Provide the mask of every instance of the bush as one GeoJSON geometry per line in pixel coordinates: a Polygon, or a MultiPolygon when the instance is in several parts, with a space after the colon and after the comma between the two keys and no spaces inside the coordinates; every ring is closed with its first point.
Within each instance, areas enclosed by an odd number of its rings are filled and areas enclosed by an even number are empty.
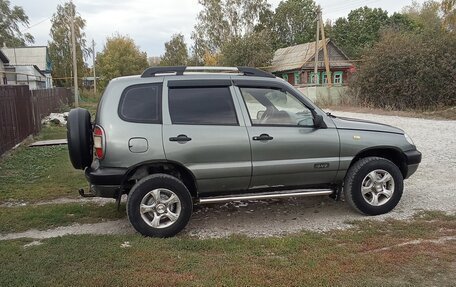
{"type": "Polygon", "coordinates": [[[355,94],[359,103],[365,106],[388,109],[401,110],[427,110],[456,105],[456,59],[453,54],[456,49],[456,35],[443,32],[436,33],[432,38],[421,34],[389,32],[383,35],[382,39],[371,48],[364,52],[363,61],[358,71],[350,82],[351,92],[355,94]]]}

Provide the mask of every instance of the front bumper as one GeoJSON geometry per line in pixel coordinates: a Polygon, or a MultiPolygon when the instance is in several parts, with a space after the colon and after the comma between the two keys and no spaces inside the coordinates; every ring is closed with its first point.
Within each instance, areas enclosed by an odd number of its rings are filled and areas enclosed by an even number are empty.
{"type": "Polygon", "coordinates": [[[404,152],[405,158],[406,158],[407,168],[407,172],[405,178],[406,179],[408,178],[415,173],[422,159],[422,155],[419,151],[415,149],[416,150],[412,150],[404,152]]]}

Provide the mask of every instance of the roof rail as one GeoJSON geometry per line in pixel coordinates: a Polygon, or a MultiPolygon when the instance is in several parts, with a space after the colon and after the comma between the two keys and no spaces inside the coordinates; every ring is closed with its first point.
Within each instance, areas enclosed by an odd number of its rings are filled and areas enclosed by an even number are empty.
{"type": "Polygon", "coordinates": [[[161,67],[151,67],[146,69],[141,76],[142,78],[149,77],[155,77],[156,74],[161,74],[174,73],[177,75],[183,75],[184,71],[186,70],[186,66],[163,66],[161,67]]]}
{"type": "Polygon", "coordinates": [[[214,67],[210,66],[206,67],[202,66],[201,67],[171,66],[164,67],[151,67],[145,70],[141,76],[143,78],[150,77],[154,77],[158,74],[169,74],[182,75],[186,72],[209,72],[232,73],[237,73],[241,74],[245,76],[252,76],[263,77],[276,78],[273,74],[254,68],[248,67],[214,67]]]}

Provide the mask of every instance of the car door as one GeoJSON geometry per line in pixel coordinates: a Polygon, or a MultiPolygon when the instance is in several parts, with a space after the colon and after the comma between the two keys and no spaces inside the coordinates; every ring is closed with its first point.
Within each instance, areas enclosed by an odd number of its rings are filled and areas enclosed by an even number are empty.
{"type": "Polygon", "coordinates": [[[313,108],[307,106],[299,94],[292,94],[292,90],[279,88],[275,84],[271,88],[266,82],[258,83],[243,80],[238,82],[238,95],[244,104],[243,108],[252,152],[252,177],[250,188],[285,186],[306,186],[330,183],[335,179],[339,165],[339,139],[337,131],[333,126],[325,128],[315,128],[314,121],[313,108]]]}
{"type": "Polygon", "coordinates": [[[195,177],[199,193],[248,189],[251,175],[251,157],[249,140],[243,117],[241,115],[239,102],[233,98],[234,88],[229,80],[170,80],[165,82],[168,88],[164,90],[163,101],[164,120],[163,131],[163,137],[165,153],[167,160],[177,162],[183,165],[191,171],[195,177]]]}

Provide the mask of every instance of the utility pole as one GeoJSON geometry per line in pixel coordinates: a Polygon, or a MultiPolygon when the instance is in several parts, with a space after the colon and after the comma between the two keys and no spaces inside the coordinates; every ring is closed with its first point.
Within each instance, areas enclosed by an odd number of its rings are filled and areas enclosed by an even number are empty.
{"type": "Polygon", "coordinates": [[[319,5],[318,5],[317,9],[316,26],[316,33],[315,52],[315,56],[314,75],[314,81],[315,86],[317,85],[319,81],[318,72],[318,67],[319,45],[319,30],[320,24],[319,24],[321,12],[321,9],[319,5]]]}
{"type": "Polygon", "coordinates": [[[93,61],[93,69],[94,85],[94,94],[96,97],[97,92],[96,79],[96,73],[95,66],[96,60],[95,43],[94,38],[92,41],[92,45],[93,61]]]}
{"type": "Polygon", "coordinates": [[[323,47],[324,55],[324,59],[326,71],[327,81],[328,87],[331,88],[332,84],[331,78],[332,80],[331,74],[329,61],[329,57],[327,48],[323,21],[322,16],[321,9],[319,14],[320,18],[321,31],[322,37],[323,47]]]}
{"type": "Polygon", "coordinates": [[[71,24],[71,33],[73,64],[73,69],[74,89],[74,101],[75,107],[79,107],[79,96],[77,70],[77,58],[76,53],[77,49],[76,49],[75,28],[74,24],[75,20],[75,7],[72,1],[70,3],[72,7],[71,24]]]}

